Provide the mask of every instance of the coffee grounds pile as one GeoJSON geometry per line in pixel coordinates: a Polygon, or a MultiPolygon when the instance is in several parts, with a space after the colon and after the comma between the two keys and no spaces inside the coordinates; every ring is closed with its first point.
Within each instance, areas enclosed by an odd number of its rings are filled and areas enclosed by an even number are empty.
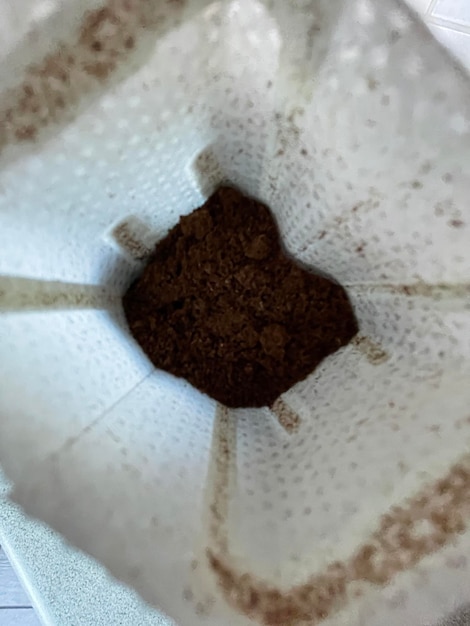
{"type": "Polygon", "coordinates": [[[124,309],[131,332],[155,366],[187,380],[199,389],[229,407],[253,407],[271,405],[279,395],[304,378],[328,355],[348,343],[359,328],[346,294],[341,286],[300,267],[283,252],[276,223],[267,207],[229,187],[222,187],[210,197],[204,205],[181,220],[157,246],[151,260],[141,275],[124,296],[124,309]]]}

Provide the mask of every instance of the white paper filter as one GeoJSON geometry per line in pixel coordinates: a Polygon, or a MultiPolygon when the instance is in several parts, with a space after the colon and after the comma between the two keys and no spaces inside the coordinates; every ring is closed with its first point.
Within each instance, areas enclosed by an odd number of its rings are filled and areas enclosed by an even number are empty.
{"type": "Polygon", "coordinates": [[[213,3],[187,0],[29,1],[3,2],[0,74],[0,416],[0,461],[15,485],[11,496],[31,515],[44,520],[183,625],[416,625],[429,623],[468,597],[470,530],[470,246],[470,85],[469,78],[403,3],[393,0],[237,0],[213,3]],[[182,215],[195,209],[224,180],[271,206],[287,247],[297,259],[336,278],[347,288],[360,324],[360,335],[282,397],[273,409],[225,410],[184,382],[153,368],[126,330],[119,299],[155,244],[182,215]]]}

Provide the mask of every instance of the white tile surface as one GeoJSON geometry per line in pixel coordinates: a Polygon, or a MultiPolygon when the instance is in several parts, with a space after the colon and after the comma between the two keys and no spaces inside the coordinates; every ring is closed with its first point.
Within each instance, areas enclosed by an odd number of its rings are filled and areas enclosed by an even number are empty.
{"type": "MultiPolygon", "coordinates": [[[[31,601],[22,587],[12,567],[7,558],[5,553],[0,546],[0,611],[5,608],[30,607],[31,605],[31,601]]],[[[2,618],[0,613],[0,624],[2,624],[2,618]]]]}
{"type": "Polygon", "coordinates": [[[32,608],[23,608],[18,609],[6,609],[0,612],[0,622],[1,626],[41,626],[37,616],[32,608]]]}
{"type": "MultiPolygon", "coordinates": [[[[465,67],[470,70],[470,32],[466,33],[454,30],[450,28],[430,23],[429,26],[430,30],[439,41],[450,50],[455,57],[462,62],[465,67]]],[[[469,1],[468,5],[470,9],[470,0],[469,1]]]]}
{"type": "Polygon", "coordinates": [[[470,27],[470,0],[437,0],[431,12],[432,16],[438,18],[470,27]]]}

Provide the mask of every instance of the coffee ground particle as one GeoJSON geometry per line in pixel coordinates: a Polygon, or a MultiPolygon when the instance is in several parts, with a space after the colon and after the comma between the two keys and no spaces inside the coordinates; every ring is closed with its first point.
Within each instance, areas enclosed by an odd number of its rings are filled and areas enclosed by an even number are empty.
{"type": "Polygon", "coordinates": [[[124,310],[132,334],[155,366],[187,380],[199,389],[229,407],[253,407],[270,405],[284,392],[311,373],[324,358],[349,342],[358,330],[356,319],[344,289],[333,281],[306,271],[284,253],[275,220],[266,206],[229,187],[221,187],[201,207],[183,218],[157,246],[148,265],[123,297],[124,310]]]}

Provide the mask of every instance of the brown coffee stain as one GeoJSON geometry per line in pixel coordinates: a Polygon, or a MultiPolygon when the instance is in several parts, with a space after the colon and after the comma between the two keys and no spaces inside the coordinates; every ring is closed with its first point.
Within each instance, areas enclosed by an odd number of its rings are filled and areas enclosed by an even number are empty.
{"type": "Polygon", "coordinates": [[[390,355],[377,343],[367,336],[358,333],[351,341],[350,344],[361,351],[370,363],[374,365],[378,365],[388,360],[390,355]]]}
{"type": "MultiPolygon", "coordinates": [[[[376,209],[380,206],[382,196],[379,191],[374,188],[370,188],[369,193],[369,197],[365,200],[356,203],[339,214],[322,224],[322,229],[317,232],[314,236],[314,240],[322,240],[328,235],[337,238],[342,231],[348,228],[350,222],[357,219],[360,215],[376,209]]],[[[365,257],[364,250],[367,242],[358,243],[355,247],[358,256],[365,257]]]]}
{"type": "Polygon", "coordinates": [[[228,537],[227,524],[229,513],[230,495],[236,489],[236,427],[233,415],[230,409],[219,403],[216,409],[212,441],[211,460],[208,475],[207,484],[209,539],[210,545],[219,552],[228,553],[228,537]]]}
{"type": "Polygon", "coordinates": [[[202,151],[197,156],[192,166],[193,173],[196,179],[201,194],[206,197],[212,195],[217,188],[227,182],[227,178],[224,173],[220,165],[216,155],[214,146],[209,145],[202,151]]]}
{"type": "Polygon", "coordinates": [[[470,296],[470,283],[442,283],[428,284],[424,282],[418,282],[407,284],[377,283],[352,283],[344,285],[354,291],[374,295],[399,295],[413,297],[431,298],[437,301],[445,300],[466,299],[470,296]]]}
{"type": "Polygon", "coordinates": [[[60,282],[61,281],[45,281],[12,276],[0,276],[0,312],[20,312],[44,310],[83,309],[107,309],[120,304],[120,295],[111,293],[103,286],[60,282]]]}
{"type": "MultiPolygon", "coordinates": [[[[108,0],[102,8],[86,12],[74,38],[67,42],[58,43],[54,51],[27,67],[18,86],[4,92],[0,109],[0,151],[8,145],[36,141],[43,128],[69,121],[71,110],[87,95],[97,94],[109,85],[110,80],[128,61],[146,34],[159,35],[178,24],[182,18],[185,2],[160,2],[156,0],[108,0]]],[[[127,67],[127,73],[133,69],[127,67]]]]}
{"type": "Polygon", "coordinates": [[[110,233],[110,237],[126,256],[130,257],[132,260],[141,261],[147,259],[151,254],[153,249],[153,245],[148,245],[145,240],[149,236],[150,230],[140,219],[134,216],[130,216],[115,226],[110,233]]]}
{"type": "Polygon", "coordinates": [[[287,433],[292,434],[298,431],[301,421],[299,415],[284,402],[282,398],[278,398],[273,404],[270,409],[277,419],[280,425],[284,428],[287,433]]]}
{"type": "Polygon", "coordinates": [[[377,528],[370,538],[347,559],[330,563],[323,571],[312,576],[303,584],[295,586],[286,592],[257,579],[248,572],[240,572],[232,564],[230,554],[219,546],[211,545],[207,551],[208,562],[217,578],[218,584],[228,603],[238,611],[266,626],[299,626],[307,624],[314,626],[345,606],[349,598],[354,598],[365,592],[370,585],[378,588],[386,586],[399,573],[412,568],[426,556],[442,548],[467,528],[470,515],[470,455],[465,455],[458,463],[451,467],[445,476],[420,490],[417,495],[405,501],[402,506],[393,506],[380,520],[377,528]]]}
{"type": "MultiPolygon", "coordinates": [[[[230,409],[222,404],[217,404],[215,411],[211,450],[206,482],[204,507],[205,513],[203,521],[207,531],[206,543],[219,553],[228,555],[228,522],[231,497],[236,488],[236,423],[233,414],[230,409]]],[[[193,604],[196,615],[203,616],[207,615],[211,612],[214,602],[214,595],[206,592],[199,593],[191,586],[187,586],[183,591],[183,599],[193,604]]],[[[207,549],[203,549],[196,559],[191,560],[191,571],[198,577],[201,564],[205,562],[207,557],[207,549]]]]}
{"type": "Polygon", "coordinates": [[[448,225],[454,228],[456,228],[461,229],[465,227],[465,222],[459,219],[452,219],[448,221],[448,225]]]}

